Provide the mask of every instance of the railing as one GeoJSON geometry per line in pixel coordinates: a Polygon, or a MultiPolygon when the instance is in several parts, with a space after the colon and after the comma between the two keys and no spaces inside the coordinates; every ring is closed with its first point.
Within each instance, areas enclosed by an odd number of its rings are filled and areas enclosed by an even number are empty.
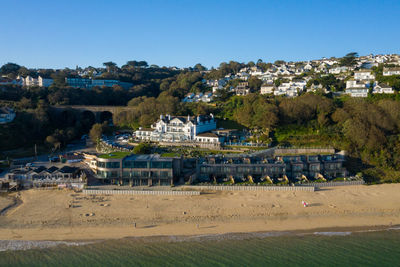
{"type": "Polygon", "coordinates": [[[316,187],[312,186],[279,186],[273,185],[267,186],[269,185],[261,186],[253,186],[239,185],[235,186],[231,185],[213,185],[205,186],[201,185],[197,186],[196,185],[193,185],[189,186],[185,186],[186,188],[190,188],[202,190],[211,190],[232,191],[301,191],[314,192],[316,187]]]}
{"type": "Polygon", "coordinates": [[[362,180],[358,180],[360,181],[348,181],[334,182],[330,182],[312,183],[307,183],[296,185],[297,186],[304,186],[308,187],[309,186],[313,186],[318,188],[323,187],[327,187],[342,186],[359,185],[363,185],[366,183],[362,180]]]}
{"type": "Polygon", "coordinates": [[[165,190],[161,191],[141,190],[91,190],[85,189],[81,191],[85,194],[102,195],[181,195],[183,196],[200,195],[200,191],[177,191],[165,190]]]}

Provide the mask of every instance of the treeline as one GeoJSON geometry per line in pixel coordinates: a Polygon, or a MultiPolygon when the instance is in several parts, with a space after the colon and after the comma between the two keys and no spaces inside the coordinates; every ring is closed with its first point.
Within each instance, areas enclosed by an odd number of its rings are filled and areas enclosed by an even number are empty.
{"type": "MultiPolygon", "coordinates": [[[[369,181],[400,181],[400,172],[396,171],[400,168],[400,101],[394,96],[385,98],[381,97],[357,98],[334,98],[313,94],[307,94],[294,98],[271,98],[259,95],[250,95],[246,97],[234,97],[220,106],[215,112],[221,118],[229,118],[251,129],[260,130],[269,135],[271,140],[275,140],[275,144],[290,145],[296,145],[296,143],[280,143],[276,141],[275,132],[282,128],[289,128],[294,129],[292,134],[296,136],[296,130],[301,128],[313,133],[322,145],[330,145],[347,151],[350,157],[362,160],[365,178],[369,181]]],[[[309,136],[305,134],[301,143],[307,144],[309,136]]]]}
{"type": "Polygon", "coordinates": [[[64,112],[54,112],[45,101],[39,100],[36,107],[19,110],[16,117],[13,122],[6,124],[0,126],[0,147],[2,152],[8,150],[29,147],[35,144],[40,145],[46,145],[50,148],[58,148],[63,147],[73,140],[79,139],[83,134],[87,134],[95,121],[94,117],[90,116],[90,113],[86,114],[82,114],[73,110],[68,110],[64,112]]]}

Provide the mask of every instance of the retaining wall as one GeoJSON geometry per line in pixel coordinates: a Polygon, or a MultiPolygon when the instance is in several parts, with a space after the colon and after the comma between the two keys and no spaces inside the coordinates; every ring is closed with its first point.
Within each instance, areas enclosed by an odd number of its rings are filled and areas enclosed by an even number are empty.
{"type": "Polygon", "coordinates": [[[275,155],[288,154],[308,154],[313,153],[317,154],[326,153],[333,154],[335,153],[335,149],[331,148],[276,148],[274,152],[275,155]]]}
{"type": "Polygon", "coordinates": [[[316,191],[314,186],[300,186],[302,187],[296,186],[187,186],[187,188],[191,188],[199,190],[217,190],[232,191],[236,190],[243,191],[305,191],[312,192],[316,191]]]}
{"type": "Polygon", "coordinates": [[[200,195],[200,191],[152,191],[148,190],[144,191],[138,190],[91,190],[85,189],[81,191],[85,194],[104,195],[185,195],[183,196],[192,195],[200,195]]]}

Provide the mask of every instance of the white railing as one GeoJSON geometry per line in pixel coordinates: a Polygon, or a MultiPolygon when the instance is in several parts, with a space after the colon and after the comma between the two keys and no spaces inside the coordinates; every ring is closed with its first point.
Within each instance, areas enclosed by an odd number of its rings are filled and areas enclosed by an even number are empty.
{"type": "Polygon", "coordinates": [[[200,191],[174,191],[168,190],[162,191],[142,190],[91,190],[85,189],[81,191],[85,194],[102,195],[181,195],[185,196],[192,195],[200,195],[200,191]]]}
{"type": "Polygon", "coordinates": [[[213,190],[234,191],[238,191],[236,190],[243,191],[303,191],[314,192],[316,187],[312,186],[250,186],[240,185],[236,186],[228,185],[218,185],[212,186],[214,185],[205,186],[199,185],[201,186],[192,185],[194,186],[186,186],[184,187],[200,190],[213,190]]]}

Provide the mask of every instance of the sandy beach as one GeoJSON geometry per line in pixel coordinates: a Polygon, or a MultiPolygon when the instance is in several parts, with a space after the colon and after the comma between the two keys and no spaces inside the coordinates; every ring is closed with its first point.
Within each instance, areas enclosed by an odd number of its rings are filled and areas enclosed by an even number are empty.
{"type": "Polygon", "coordinates": [[[314,192],[291,192],[269,191],[251,192],[247,191],[221,192],[204,192],[199,196],[132,196],[122,195],[106,196],[102,195],[90,196],[65,190],[29,190],[0,197],[0,240],[82,240],[113,239],[137,236],[199,235],[233,233],[308,230],[321,228],[360,227],[371,227],[400,224],[400,184],[385,184],[370,186],[348,186],[327,188],[314,192]],[[301,205],[303,200],[310,204],[306,208],[301,205]]]}

